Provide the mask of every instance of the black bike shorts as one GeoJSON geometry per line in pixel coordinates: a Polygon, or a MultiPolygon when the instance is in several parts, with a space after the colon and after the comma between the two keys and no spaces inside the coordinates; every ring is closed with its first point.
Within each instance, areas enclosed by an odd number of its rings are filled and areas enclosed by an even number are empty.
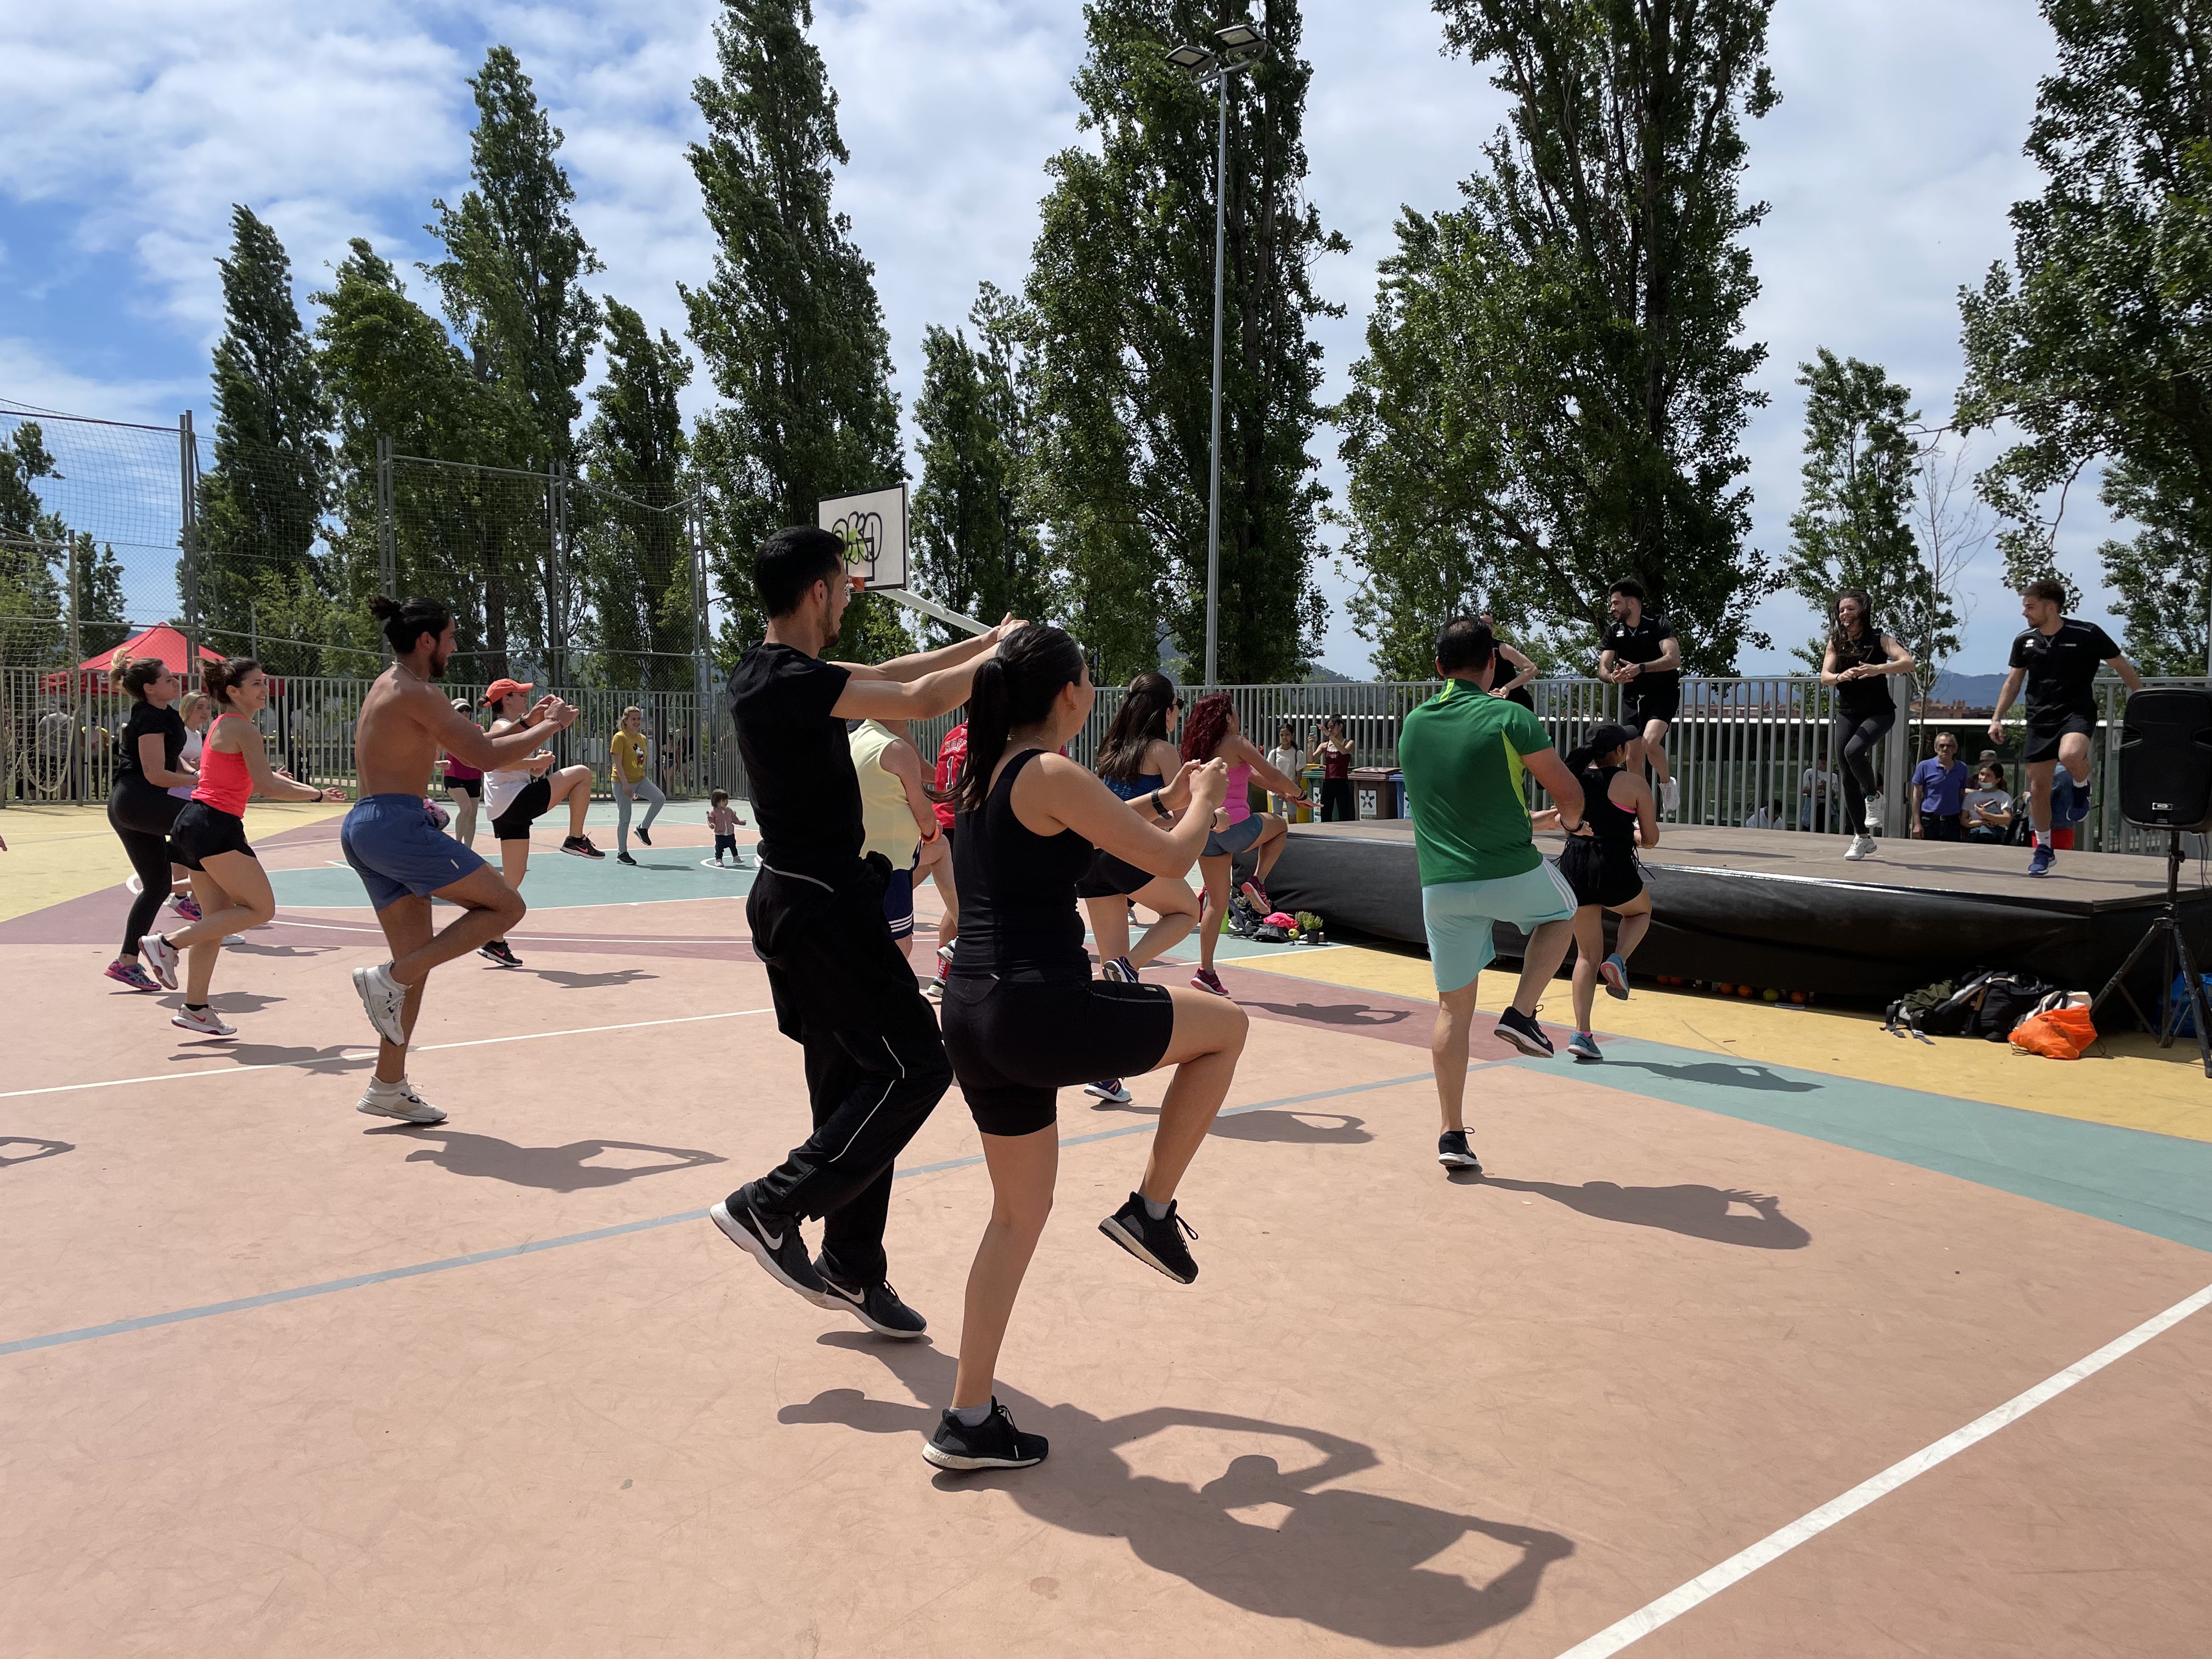
{"type": "Polygon", "coordinates": [[[1175,1008],[1165,987],[1097,980],[1009,980],[961,976],[956,969],[943,994],[942,1017],[946,1051],[979,1131],[990,1135],[1018,1136],[1048,1128],[1056,1121],[1056,1096],[1060,1088],[1100,1079],[1142,1074],[1158,1066],[1172,1037],[1175,1008]]]}

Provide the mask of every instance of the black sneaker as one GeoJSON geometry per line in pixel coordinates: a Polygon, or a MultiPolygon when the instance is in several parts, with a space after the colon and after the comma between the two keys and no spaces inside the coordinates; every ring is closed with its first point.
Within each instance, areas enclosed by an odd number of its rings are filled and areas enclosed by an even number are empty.
{"type": "Polygon", "coordinates": [[[493,940],[480,947],[478,955],[497,965],[512,968],[520,968],[523,964],[504,940],[493,940]]]}
{"type": "Polygon", "coordinates": [[[1437,1146],[1437,1160],[1441,1165],[1452,1170],[1466,1170],[1480,1174],[1481,1167],[1468,1142],[1467,1131],[1462,1129],[1443,1132],[1440,1136],[1437,1146]]]}
{"type": "Polygon", "coordinates": [[[1139,1194],[1133,1193],[1121,1208],[1100,1224],[1100,1231],[1136,1257],[1170,1277],[1187,1285],[1195,1280],[1199,1268],[1183,1243],[1183,1236],[1199,1237],[1177,1212],[1176,1201],[1170,1200],[1165,1217],[1153,1220],[1139,1194]]]}
{"type": "Polygon", "coordinates": [[[960,1422],[950,1409],[943,1413],[935,1432],[925,1444],[923,1455],[931,1464],[947,1470],[967,1471],[1029,1468],[1045,1460],[1049,1444],[1044,1437],[1018,1431],[1005,1407],[993,1397],[991,1414],[980,1425],[969,1426],[960,1422]]]}
{"type": "Polygon", "coordinates": [[[634,832],[641,843],[649,848],[653,846],[648,830],[641,826],[634,832]]]}
{"type": "Polygon", "coordinates": [[[709,1218],[729,1239],[752,1255],[775,1280],[822,1307],[848,1307],[851,1304],[834,1297],[812,1264],[795,1218],[769,1215],[752,1207],[738,1193],[710,1207],[709,1218]]]}
{"type": "Polygon", "coordinates": [[[825,1256],[817,1256],[812,1265],[829,1293],[825,1306],[846,1308],[872,1331],[884,1336],[903,1340],[919,1339],[927,1328],[924,1317],[903,1302],[886,1280],[865,1286],[835,1273],[825,1256]]]}
{"type": "Polygon", "coordinates": [[[1534,1018],[1510,1006],[1500,1016],[1494,1035],[1517,1047],[1524,1054],[1534,1057],[1548,1058],[1554,1056],[1554,1046],[1534,1018]]]}
{"type": "Polygon", "coordinates": [[[623,865],[635,866],[636,861],[628,851],[618,851],[616,856],[617,862],[623,865]]]}
{"type": "Polygon", "coordinates": [[[586,835],[564,837],[560,850],[564,853],[589,859],[604,859],[606,855],[586,835]]]}

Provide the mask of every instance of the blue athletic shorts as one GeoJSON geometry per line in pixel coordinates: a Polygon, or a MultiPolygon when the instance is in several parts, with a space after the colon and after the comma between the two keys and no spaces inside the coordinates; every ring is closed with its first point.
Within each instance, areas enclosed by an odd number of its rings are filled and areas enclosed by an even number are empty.
{"type": "Polygon", "coordinates": [[[884,911],[893,939],[902,940],[911,936],[915,928],[913,869],[918,866],[918,850],[915,861],[905,869],[894,869],[886,884],[884,901],[884,911]]]}
{"type": "Polygon", "coordinates": [[[1453,992],[1469,985],[1495,957],[1492,928],[1496,921],[1509,921],[1526,933],[1542,923],[1572,917],[1578,905],[1572,890],[1552,863],[1546,860],[1529,871],[1509,878],[1426,885],[1422,890],[1423,911],[1435,982],[1440,992],[1453,992]]]}
{"type": "Polygon", "coordinates": [[[1255,814],[1231,823],[1222,830],[1209,834],[1204,844],[1201,857],[1239,856],[1258,841],[1265,826],[1262,815],[1255,814]]]}
{"type": "Polygon", "coordinates": [[[393,793],[363,796],[349,811],[341,826],[341,848],[348,862],[362,878],[375,909],[380,911],[409,895],[425,897],[484,867],[484,859],[434,825],[421,796],[393,793]]]}

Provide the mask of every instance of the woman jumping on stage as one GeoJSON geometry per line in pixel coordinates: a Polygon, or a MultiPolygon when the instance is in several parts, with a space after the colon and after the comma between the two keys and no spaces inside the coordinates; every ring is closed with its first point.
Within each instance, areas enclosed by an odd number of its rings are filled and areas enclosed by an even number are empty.
{"type": "Polygon", "coordinates": [[[1911,672],[1915,659],[1893,639],[1872,623],[1870,600],[1863,590],[1839,590],[1832,604],[1831,629],[1820,673],[1821,681],[1837,690],[1833,735],[1836,770],[1842,774],[1844,816],[1854,835],[1845,859],[1861,860],[1876,851],[1875,834],[1881,825],[1882,788],[1873,766],[1873,750],[1896,720],[1896,702],[1886,677],[1911,672]]]}
{"type": "Polygon", "coordinates": [[[1285,819],[1273,813],[1253,813],[1249,799],[1249,782],[1256,776],[1266,789],[1299,806],[1309,803],[1298,781],[1277,770],[1243,734],[1230,695],[1218,691],[1199,700],[1186,724],[1180,752],[1186,761],[1222,761],[1227,769],[1226,827],[1206,838],[1200,863],[1206,889],[1200,925],[1200,965],[1191,980],[1193,987],[1225,998],[1229,994],[1214,970],[1214,956],[1228,912],[1234,860],[1249,849],[1256,849],[1255,875],[1242,889],[1249,902],[1264,917],[1272,908],[1265,889],[1267,877],[1281,852],[1287,828],[1285,819]]]}
{"type": "Polygon", "coordinates": [[[1100,1230],[1138,1259],[1185,1285],[1196,1277],[1175,1193],[1228,1091],[1247,1033],[1246,1015],[1231,1003],[1158,986],[1091,979],[1074,890],[1098,848],[1158,875],[1183,871],[1197,854],[1227,786],[1224,765],[1182,766],[1191,810],[1173,830],[1156,793],[1125,802],[1059,750],[1084,729],[1095,694],[1077,644],[1060,629],[1030,624],[1011,634],[976,670],[970,696],[968,748],[956,789],[955,857],[963,921],[942,1006],[946,1050],[979,1129],[994,1190],[994,1208],[969,1278],[954,1397],[924,1450],[928,1461],[945,1469],[1022,1468],[1046,1456],[1044,1438],[1019,1433],[993,1394],[993,1376],[1012,1307],[1052,1203],[1057,1166],[1056,1091],[1086,1079],[1174,1067],[1139,1188],[1100,1230]]]}
{"type": "Polygon", "coordinates": [[[275,901],[268,877],[246,837],[242,814],[254,793],[278,800],[343,802],[343,790],[318,788],[270,770],[262,735],[252,720],[268,702],[267,678],[257,660],[240,657],[206,666],[203,681],[219,713],[204,739],[198,781],[170,830],[170,850],[190,872],[202,918],[172,934],[147,933],[142,945],[147,965],[166,989],[174,989],[179,956],[189,953],[184,1007],[172,1018],[173,1025],[198,1035],[222,1037],[236,1034],[209,1006],[211,980],[224,938],[265,924],[274,915],[275,901]]]}
{"type": "Polygon", "coordinates": [[[105,969],[106,976],[134,990],[152,992],[162,988],[140,962],[142,939],[173,890],[167,836],[185,802],[174,793],[180,788],[188,796],[198,775],[182,757],[188,743],[187,726],[173,706],[181,688],[178,675],[159,659],[117,656],[112,666],[111,683],[134,700],[118,742],[119,754],[106,814],[138,878],[139,888],[126,920],[121,951],[105,969]]]}
{"type": "Polygon", "coordinates": [[[1584,745],[1569,753],[1566,764],[1583,783],[1583,810],[1581,830],[1569,837],[1559,860],[1559,872],[1573,891],[1578,907],[1573,919],[1577,954],[1571,984],[1576,1028],[1567,1049],[1578,1061],[1602,1060],[1592,1030],[1595,988],[1601,976],[1610,996],[1628,997],[1626,962],[1650,925],[1651,900],[1637,861],[1639,831],[1643,848],[1655,846],[1660,833],[1656,799],[1645,781],[1626,769],[1627,749],[1638,734],[1625,726],[1607,724],[1592,730],[1584,745]],[[1604,951],[1603,914],[1607,909],[1620,918],[1615,950],[1608,955],[1604,951]]]}

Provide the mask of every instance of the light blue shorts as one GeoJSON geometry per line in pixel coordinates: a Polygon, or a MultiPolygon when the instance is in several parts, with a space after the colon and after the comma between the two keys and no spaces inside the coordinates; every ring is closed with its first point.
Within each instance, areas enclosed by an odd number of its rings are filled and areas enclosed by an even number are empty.
{"type": "Polygon", "coordinates": [[[1245,818],[1231,823],[1220,831],[1209,834],[1203,846],[1201,857],[1238,856],[1251,848],[1259,839],[1265,827],[1262,815],[1255,813],[1245,818]]]}
{"type": "Polygon", "coordinates": [[[471,849],[439,830],[428,813],[423,798],[410,794],[375,794],[356,799],[343,821],[340,839],[343,854],[366,885],[374,908],[379,911],[410,896],[427,896],[483,868],[485,861],[471,849]]]}
{"type": "Polygon", "coordinates": [[[1574,894],[1553,863],[1546,860],[1529,871],[1511,877],[1425,886],[1422,890],[1424,919],[1435,981],[1441,994],[1468,987],[1496,957],[1492,931],[1496,921],[1508,921],[1526,933],[1544,923],[1572,917],[1577,907],[1574,894]]]}

